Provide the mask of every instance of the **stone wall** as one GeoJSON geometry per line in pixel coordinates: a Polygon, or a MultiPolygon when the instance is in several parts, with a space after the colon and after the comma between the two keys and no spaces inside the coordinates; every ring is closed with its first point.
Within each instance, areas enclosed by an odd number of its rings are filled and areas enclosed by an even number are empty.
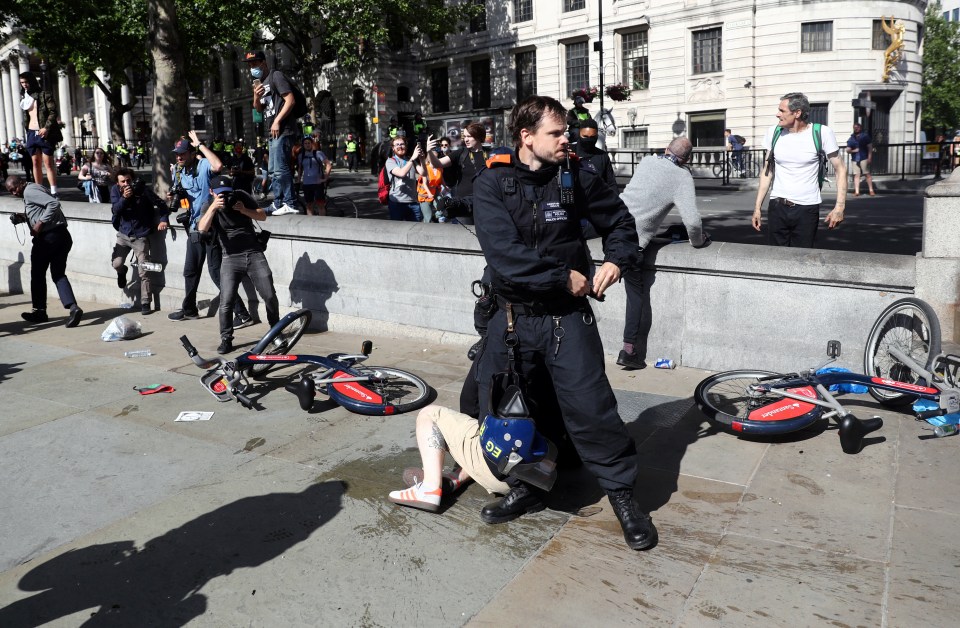
{"type": "MultiPolygon", "coordinates": [[[[648,249],[645,261],[650,297],[647,358],[668,357],[683,365],[714,370],[741,368],[793,370],[821,363],[827,340],[839,339],[844,345],[843,365],[860,369],[864,341],[874,319],[886,304],[914,292],[916,260],[912,257],[715,243],[699,251],[683,243],[648,249]]],[[[475,338],[472,322],[473,300],[468,284],[481,275],[484,262],[474,235],[461,226],[318,217],[289,216],[266,221],[273,235],[267,254],[283,308],[310,307],[320,328],[388,335],[402,334],[468,346],[475,338]]],[[[80,300],[115,308],[122,298],[109,262],[114,240],[107,205],[63,203],[74,241],[67,273],[80,300]]],[[[29,291],[29,241],[20,246],[6,215],[22,209],[22,201],[0,197],[0,291],[29,291]]],[[[620,347],[625,300],[622,287],[614,286],[603,303],[593,303],[607,354],[616,355],[620,347]]],[[[168,255],[161,305],[165,313],[178,308],[182,297],[183,232],[178,240],[167,239],[168,255]]],[[[217,292],[207,277],[201,285],[201,299],[211,299],[217,292]]],[[[595,259],[602,259],[598,240],[590,243],[595,259]]]]}

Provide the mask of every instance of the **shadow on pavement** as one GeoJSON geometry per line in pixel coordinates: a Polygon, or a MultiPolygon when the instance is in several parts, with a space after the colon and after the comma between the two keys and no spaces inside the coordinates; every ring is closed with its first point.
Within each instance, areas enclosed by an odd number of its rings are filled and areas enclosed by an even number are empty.
{"type": "Polygon", "coordinates": [[[256,567],[276,558],[303,541],[339,513],[346,486],[337,480],[310,485],[301,493],[276,493],[240,499],[194,519],[138,547],[131,539],[70,550],[35,567],[19,581],[21,591],[39,591],[35,595],[17,601],[0,610],[0,627],[22,628],[44,624],[87,609],[94,609],[83,626],[183,626],[206,611],[207,597],[199,592],[209,581],[238,569],[256,567]]]}

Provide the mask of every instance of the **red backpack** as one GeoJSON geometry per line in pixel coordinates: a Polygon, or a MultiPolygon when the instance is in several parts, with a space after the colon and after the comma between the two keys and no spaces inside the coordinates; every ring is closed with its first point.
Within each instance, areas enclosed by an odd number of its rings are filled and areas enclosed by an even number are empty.
{"type": "Polygon", "coordinates": [[[378,188],[378,199],[381,205],[388,205],[390,187],[389,184],[389,179],[384,166],[379,173],[378,188]]]}

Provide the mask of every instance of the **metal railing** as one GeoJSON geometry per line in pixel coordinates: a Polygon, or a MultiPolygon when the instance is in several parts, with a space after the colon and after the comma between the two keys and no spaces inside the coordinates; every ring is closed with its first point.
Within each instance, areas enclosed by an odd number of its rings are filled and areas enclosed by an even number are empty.
{"type": "MultiPolygon", "coordinates": [[[[878,176],[894,176],[903,180],[909,177],[933,176],[939,178],[947,174],[960,164],[960,143],[943,142],[939,143],[923,143],[874,144],[871,162],[871,174],[878,176]]],[[[720,149],[695,149],[687,166],[694,178],[719,180],[726,184],[742,179],[758,178],[765,164],[767,150],[749,148],[742,151],[727,151],[720,149]]],[[[630,178],[640,160],[651,155],[663,154],[663,150],[646,149],[642,150],[610,150],[609,154],[617,177],[630,178]]],[[[841,145],[841,152],[849,171],[852,156],[844,151],[841,145]]],[[[835,175],[832,163],[827,163],[827,177],[835,175]]]]}

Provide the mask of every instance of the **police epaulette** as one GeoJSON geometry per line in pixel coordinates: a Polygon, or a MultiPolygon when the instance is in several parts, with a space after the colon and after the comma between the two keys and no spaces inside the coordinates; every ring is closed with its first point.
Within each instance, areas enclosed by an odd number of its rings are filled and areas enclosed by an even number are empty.
{"type": "Polygon", "coordinates": [[[489,157],[486,162],[486,167],[491,168],[501,166],[508,166],[512,165],[512,154],[508,153],[504,153],[502,154],[494,154],[489,157]]]}

